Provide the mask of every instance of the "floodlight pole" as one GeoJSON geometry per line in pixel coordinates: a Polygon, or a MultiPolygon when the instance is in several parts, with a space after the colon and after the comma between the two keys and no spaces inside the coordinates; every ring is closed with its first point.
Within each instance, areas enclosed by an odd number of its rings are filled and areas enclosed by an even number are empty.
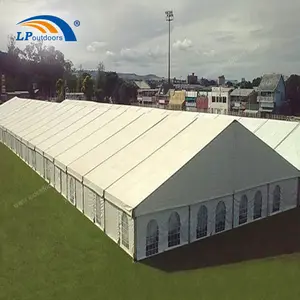
{"type": "Polygon", "coordinates": [[[165,12],[166,16],[166,20],[168,23],[168,82],[169,86],[171,82],[170,74],[171,62],[171,23],[174,19],[174,16],[173,11],[167,11],[165,12]]]}

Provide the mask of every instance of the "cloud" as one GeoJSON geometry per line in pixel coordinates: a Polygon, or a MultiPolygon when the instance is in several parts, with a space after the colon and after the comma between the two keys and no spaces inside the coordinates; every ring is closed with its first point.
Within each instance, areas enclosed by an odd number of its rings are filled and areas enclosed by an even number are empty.
{"type": "Polygon", "coordinates": [[[115,56],[115,53],[111,51],[107,50],[106,52],[106,56],[111,57],[115,56]]]}
{"type": "MultiPolygon", "coordinates": [[[[200,77],[207,75],[213,78],[223,73],[230,79],[238,79],[244,77],[248,79],[270,72],[280,72],[284,74],[299,73],[300,65],[298,58],[300,47],[299,19],[300,1],[294,0],[283,2],[279,0],[272,0],[272,5],[267,1],[255,0],[248,2],[237,0],[229,0],[224,7],[223,1],[167,0],[163,2],[156,0],[148,1],[129,0],[125,1],[89,0],[85,2],[77,0],[31,0],[29,6],[27,0],[0,0],[1,9],[0,50],[6,50],[7,34],[17,32],[19,28],[16,24],[27,17],[40,14],[52,14],[63,18],[74,30],[78,43],[56,43],[55,47],[64,52],[66,58],[71,59],[77,67],[80,63],[85,68],[95,68],[102,59],[107,69],[120,72],[153,73],[162,76],[167,76],[168,26],[164,12],[170,9],[174,11],[174,20],[171,24],[171,42],[172,46],[171,61],[171,76],[185,76],[193,71],[200,77]],[[81,26],[76,28],[72,25],[76,19],[80,20],[81,26]],[[254,48],[259,44],[259,49],[254,48]]],[[[19,42],[23,46],[27,43],[19,42]]]]}
{"type": "Polygon", "coordinates": [[[179,40],[177,40],[174,44],[173,42],[173,47],[176,49],[185,51],[186,50],[192,48],[193,45],[191,40],[185,38],[185,39],[181,41],[179,40]]]}
{"type": "Polygon", "coordinates": [[[105,42],[101,42],[95,41],[93,42],[86,47],[86,50],[89,52],[96,52],[97,50],[102,48],[106,46],[108,44],[105,42]]]}

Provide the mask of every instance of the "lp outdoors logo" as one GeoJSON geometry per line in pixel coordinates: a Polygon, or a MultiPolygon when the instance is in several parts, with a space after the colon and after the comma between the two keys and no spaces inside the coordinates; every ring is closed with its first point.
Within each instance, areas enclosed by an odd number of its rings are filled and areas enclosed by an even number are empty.
{"type": "MultiPolygon", "coordinates": [[[[39,35],[35,34],[31,31],[17,32],[16,40],[19,41],[61,41],[72,42],[77,41],[76,37],[72,29],[65,21],[58,17],[49,15],[41,15],[28,18],[16,24],[19,25],[34,28],[43,34],[39,35]]],[[[75,27],[79,27],[81,22],[77,20],[73,22],[75,27]]]]}

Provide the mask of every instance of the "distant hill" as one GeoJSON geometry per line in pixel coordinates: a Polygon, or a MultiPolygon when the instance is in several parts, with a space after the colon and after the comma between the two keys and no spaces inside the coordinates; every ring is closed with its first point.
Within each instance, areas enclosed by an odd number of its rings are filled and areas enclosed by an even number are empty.
{"type": "Polygon", "coordinates": [[[156,80],[158,81],[164,79],[161,77],[159,77],[153,74],[143,75],[138,75],[134,73],[118,73],[118,76],[123,79],[128,80],[156,80]]]}
{"type": "MultiPolygon", "coordinates": [[[[153,74],[143,75],[138,75],[134,73],[117,73],[119,77],[125,80],[144,80],[159,81],[163,79],[162,77],[159,77],[153,74]]],[[[90,73],[93,78],[96,78],[97,74],[97,70],[86,70],[84,71],[90,73]]]]}

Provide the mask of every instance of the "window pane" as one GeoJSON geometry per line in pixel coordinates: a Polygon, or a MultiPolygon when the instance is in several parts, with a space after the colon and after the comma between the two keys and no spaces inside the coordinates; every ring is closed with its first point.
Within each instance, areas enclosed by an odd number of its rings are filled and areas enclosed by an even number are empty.
{"type": "Polygon", "coordinates": [[[127,216],[123,211],[122,218],[122,234],[121,238],[122,240],[122,245],[125,246],[128,250],[129,248],[129,235],[128,230],[129,232],[128,220],[127,216]]]}
{"type": "Polygon", "coordinates": [[[197,230],[196,235],[197,239],[204,237],[207,235],[207,218],[208,218],[207,214],[207,210],[206,206],[202,205],[199,210],[198,212],[197,221],[197,230]]]}
{"type": "Polygon", "coordinates": [[[151,220],[148,224],[147,226],[146,245],[146,255],[147,257],[155,254],[158,253],[159,237],[159,231],[157,223],[155,220],[151,220]]]}
{"type": "Polygon", "coordinates": [[[277,185],[274,190],[273,195],[273,212],[278,212],[280,210],[281,194],[281,190],[279,185],[277,185]]]}
{"type": "Polygon", "coordinates": [[[217,233],[225,230],[226,220],[226,207],[223,201],[220,201],[217,206],[216,211],[215,229],[216,234],[217,233]]]}
{"type": "Polygon", "coordinates": [[[168,242],[168,247],[172,247],[180,244],[180,229],[181,225],[180,222],[180,218],[177,212],[173,212],[170,217],[169,220],[168,242]]]}
{"type": "Polygon", "coordinates": [[[262,195],[260,191],[258,191],[257,193],[256,191],[254,202],[254,209],[253,218],[254,220],[260,218],[261,218],[262,214],[262,195]]]}
{"type": "Polygon", "coordinates": [[[248,204],[248,200],[246,195],[243,195],[240,202],[239,211],[239,223],[240,225],[246,223],[247,221],[247,216],[248,204]]]}

